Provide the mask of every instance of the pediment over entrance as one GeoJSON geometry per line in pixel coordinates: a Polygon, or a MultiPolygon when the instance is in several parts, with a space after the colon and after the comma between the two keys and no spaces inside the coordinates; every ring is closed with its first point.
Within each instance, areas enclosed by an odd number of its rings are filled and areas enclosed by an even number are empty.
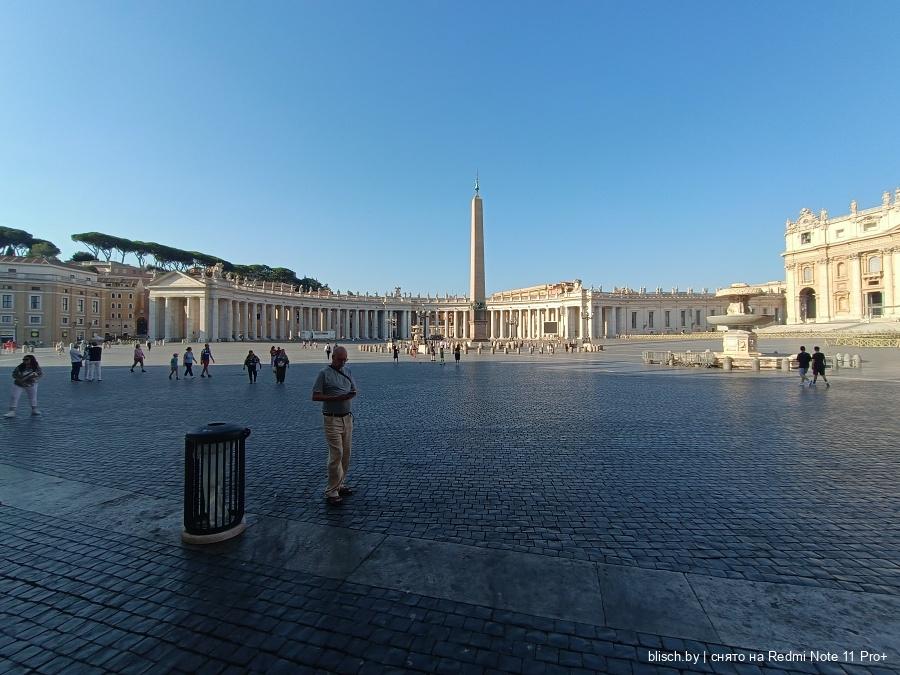
{"type": "Polygon", "coordinates": [[[147,288],[152,291],[158,291],[170,288],[206,288],[206,284],[202,281],[196,278],[181,272],[175,271],[170,271],[158,277],[148,284],[147,288]]]}

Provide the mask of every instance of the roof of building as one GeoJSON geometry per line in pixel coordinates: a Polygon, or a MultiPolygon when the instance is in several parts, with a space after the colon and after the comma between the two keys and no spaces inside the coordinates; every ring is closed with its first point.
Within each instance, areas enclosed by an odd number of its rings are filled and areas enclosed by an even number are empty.
{"type": "Polygon", "coordinates": [[[2,255],[0,258],[0,264],[4,263],[9,264],[34,264],[65,268],[82,272],[95,273],[90,270],[78,265],[60,261],[55,258],[51,258],[35,256],[14,256],[2,255]]]}

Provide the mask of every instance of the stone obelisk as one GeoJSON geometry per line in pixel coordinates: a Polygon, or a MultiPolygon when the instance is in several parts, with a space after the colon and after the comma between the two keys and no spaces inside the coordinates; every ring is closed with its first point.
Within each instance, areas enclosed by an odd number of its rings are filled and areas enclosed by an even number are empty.
{"type": "Polygon", "coordinates": [[[471,342],[483,342],[489,340],[487,312],[485,292],[483,217],[483,209],[482,200],[479,194],[479,181],[476,174],[475,185],[475,193],[471,202],[471,243],[470,266],[470,299],[472,310],[470,325],[471,342]]]}

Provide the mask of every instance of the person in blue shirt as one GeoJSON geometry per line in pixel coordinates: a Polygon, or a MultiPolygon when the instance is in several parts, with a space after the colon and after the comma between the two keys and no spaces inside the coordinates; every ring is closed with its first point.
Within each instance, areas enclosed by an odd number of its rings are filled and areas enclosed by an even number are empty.
{"type": "Polygon", "coordinates": [[[183,356],[183,363],[185,370],[184,375],[185,379],[189,374],[193,379],[194,375],[192,369],[193,365],[195,362],[195,356],[192,351],[192,347],[187,347],[187,348],[183,356]]]}

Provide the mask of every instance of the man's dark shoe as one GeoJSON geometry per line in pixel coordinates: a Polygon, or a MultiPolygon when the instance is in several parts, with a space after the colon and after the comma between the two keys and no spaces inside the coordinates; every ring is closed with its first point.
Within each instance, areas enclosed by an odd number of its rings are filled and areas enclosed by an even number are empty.
{"type": "Polygon", "coordinates": [[[341,487],[338,492],[340,496],[349,496],[353,494],[353,492],[352,488],[348,487],[341,487]]]}

